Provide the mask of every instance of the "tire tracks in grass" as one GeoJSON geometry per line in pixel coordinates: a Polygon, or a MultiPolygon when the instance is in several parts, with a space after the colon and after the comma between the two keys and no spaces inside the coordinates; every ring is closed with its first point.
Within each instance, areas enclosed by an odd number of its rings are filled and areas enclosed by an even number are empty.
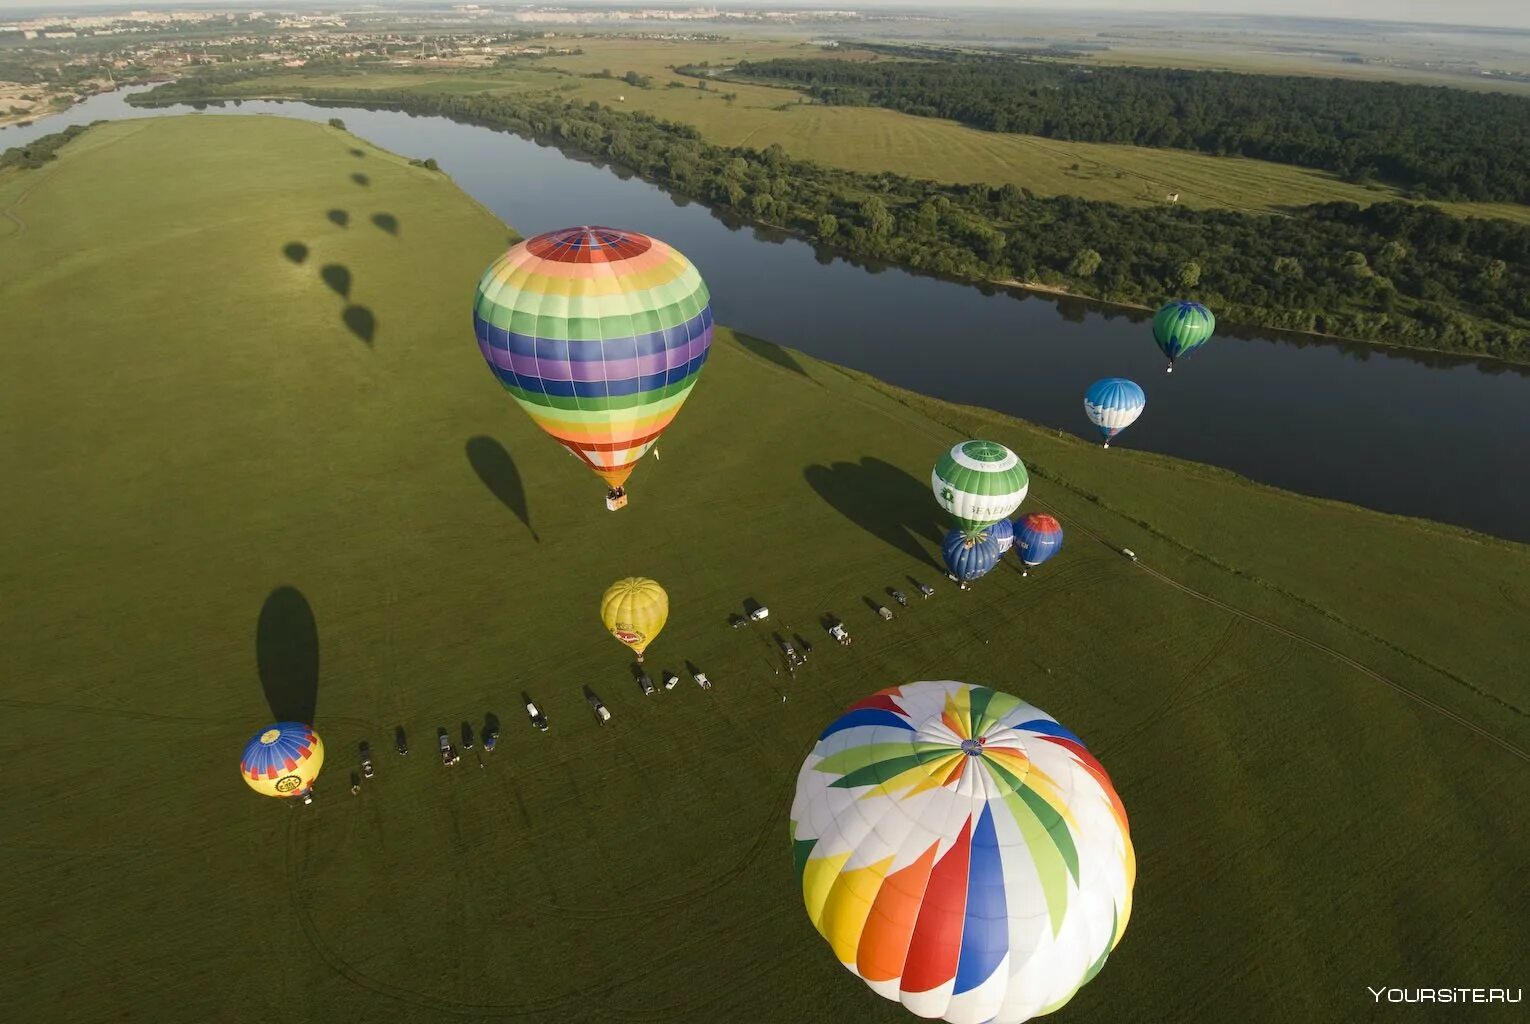
{"type": "MultiPolygon", "coordinates": [[[[626,983],[649,974],[647,963],[629,974],[608,976],[602,986],[573,993],[512,1003],[465,1002],[377,978],[355,967],[327,942],[310,913],[301,869],[306,857],[305,815],[294,812],[289,821],[284,845],[286,886],[292,911],[310,948],[333,972],[361,988],[388,999],[427,1009],[467,1017],[543,1017],[566,1007],[572,999],[611,993],[626,983]]],[[[609,905],[583,907],[563,905],[549,900],[526,900],[524,905],[568,919],[593,921],[650,916],[658,912],[682,908],[702,902],[743,876],[766,849],[795,791],[796,773],[790,773],[752,842],[737,861],[691,890],[639,904],[630,904],[619,910],[609,905]]],[[[623,1011],[620,1018],[640,1021],[662,1019],[672,1011],[668,1008],[623,1011]]],[[[800,751],[804,758],[816,737],[800,751]]]]}

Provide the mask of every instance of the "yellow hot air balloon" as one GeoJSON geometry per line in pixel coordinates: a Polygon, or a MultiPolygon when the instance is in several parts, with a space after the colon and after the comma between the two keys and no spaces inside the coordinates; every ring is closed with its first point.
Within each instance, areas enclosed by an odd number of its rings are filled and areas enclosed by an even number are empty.
{"type": "Polygon", "coordinates": [[[603,624],[619,641],[636,651],[637,661],[642,662],[645,649],[666,625],[669,609],[668,595],[658,583],[650,579],[638,577],[627,577],[611,585],[603,595],[600,607],[603,624]]]}

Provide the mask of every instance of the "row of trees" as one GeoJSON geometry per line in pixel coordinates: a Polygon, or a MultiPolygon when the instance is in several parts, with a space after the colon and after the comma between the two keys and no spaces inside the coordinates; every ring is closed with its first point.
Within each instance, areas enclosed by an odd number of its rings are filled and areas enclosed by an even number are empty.
{"type": "MultiPolygon", "coordinates": [[[[1152,305],[1187,291],[1214,307],[1224,320],[1530,361],[1530,228],[1505,221],[1455,218],[1436,209],[1401,202],[1373,206],[1333,203],[1305,208],[1290,216],[1121,205],[1069,197],[1042,198],[1016,186],[947,186],[890,174],[856,173],[791,159],[776,145],[762,151],[711,145],[693,128],[634,113],[552,99],[305,88],[309,99],[434,115],[540,138],[624,165],[661,184],[757,221],[797,230],[835,248],[941,274],[977,279],[1044,283],[1112,301],[1152,305]]],[[[153,100],[216,98],[219,89],[187,81],[146,95],[153,100]]]]}
{"type": "Polygon", "coordinates": [[[793,59],[739,64],[733,76],[805,87],[822,103],[883,106],[915,115],[948,118],[986,130],[1237,155],[1325,169],[1356,181],[1381,180],[1436,198],[1530,202],[1530,98],[1508,94],[1382,82],[1132,67],[1086,66],[1005,56],[949,55],[941,59],[864,62],[817,59],[793,59]]]}
{"type": "Polygon", "coordinates": [[[60,132],[41,137],[25,145],[6,149],[0,156],[0,170],[13,167],[28,169],[35,169],[56,158],[57,150],[87,130],[90,125],[72,125],[60,132]]]}

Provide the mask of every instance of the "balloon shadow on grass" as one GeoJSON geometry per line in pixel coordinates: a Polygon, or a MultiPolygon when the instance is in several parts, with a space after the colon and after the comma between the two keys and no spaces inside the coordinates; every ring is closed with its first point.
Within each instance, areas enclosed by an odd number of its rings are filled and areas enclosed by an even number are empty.
{"type": "Polygon", "coordinates": [[[371,219],[372,223],[380,229],[391,235],[397,236],[399,232],[399,226],[397,218],[392,214],[384,212],[374,213],[371,219]]]}
{"type": "Polygon", "coordinates": [[[365,174],[357,172],[350,175],[351,180],[357,185],[365,187],[370,185],[370,178],[365,174]]]}
{"type": "Polygon", "coordinates": [[[259,613],[256,634],[257,669],[270,710],[275,720],[312,724],[316,713],[320,659],[320,648],[316,622],[309,602],[299,590],[290,586],[279,586],[268,595],[259,613]]]}
{"type": "Polygon", "coordinates": [[[342,321],[351,332],[360,340],[370,346],[373,342],[376,330],[376,319],[374,315],[367,307],[357,305],[347,306],[342,315],[342,321]]]}
{"type": "Polygon", "coordinates": [[[332,209],[327,212],[327,219],[336,225],[343,228],[348,227],[349,219],[349,215],[345,210],[339,209],[332,209]]]}
{"type": "Polygon", "coordinates": [[[306,260],[309,254],[309,250],[307,246],[300,242],[289,242],[282,250],[285,257],[295,264],[301,264],[306,260]]]}
{"type": "Polygon", "coordinates": [[[891,546],[935,570],[940,568],[920,539],[938,544],[943,534],[937,516],[937,506],[929,484],[880,459],[865,457],[859,462],[837,462],[830,466],[812,465],[804,470],[804,479],[823,500],[853,522],[891,546]]]}
{"type": "Polygon", "coordinates": [[[758,357],[792,372],[807,377],[807,373],[788,350],[767,341],[735,331],[735,336],[742,347],[758,357]]]}
{"type": "Polygon", "coordinates": [[[328,264],[321,268],[320,275],[328,287],[342,297],[348,297],[351,290],[352,276],[349,270],[345,266],[337,264],[328,264]]]}
{"type": "Polygon", "coordinates": [[[490,437],[480,435],[467,440],[465,448],[467,457],[472,467],[489,491],[517,517],[529,530],[534,541],[541,541],[531,523],[525,487],[511,456],[501,443],[490,437]]]}

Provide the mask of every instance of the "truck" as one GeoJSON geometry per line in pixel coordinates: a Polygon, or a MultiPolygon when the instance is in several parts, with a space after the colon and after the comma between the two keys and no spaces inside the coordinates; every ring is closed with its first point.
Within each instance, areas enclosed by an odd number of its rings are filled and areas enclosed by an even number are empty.
{"type": "Polygon", "coordinates": [[[461,760],[455,748],[450,742],[447,732],[443,727],[438,733],[438,741],[443,765],[448,767],[456,765],[461,760]]]}

